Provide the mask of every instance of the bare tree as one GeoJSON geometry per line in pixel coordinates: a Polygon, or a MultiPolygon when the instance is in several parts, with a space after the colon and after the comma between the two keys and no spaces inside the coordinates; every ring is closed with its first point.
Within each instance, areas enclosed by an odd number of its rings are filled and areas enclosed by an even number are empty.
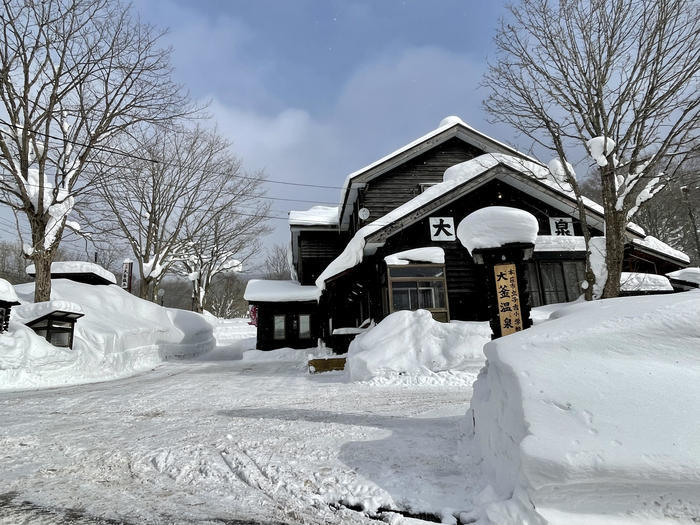
{"type": "Polygon", "coordinates": [[[244,317],[248,310],[248,303],[244,298],[244,293],[247,282],[242,279],[239,274],[221,274],[214,279],[213,284],[206,295],[205,308],[217,317],[225,319],[244,317]]]}
{"type": "MultiPolygon", "coordinates": [[[[643,203],[652,198],[664,185],[662,174],[677,156],[686,154],[697,137],[699,97],[697,87],[697,76],[700,69],[700,27],[697,4],[683,0],[525,0],[509,8],[512,20],[502,22],[495,38],[498,54],[483,81],[492,91],[484,104],[496,120],[507,122],[560,160],[564,177],[577,197],[579,212],[587,245],[590,238],[580,186],[567,158],[572,152],[588,152],[597,160],[593,166],[601,185],[606,229],[606,254],[607,278],[603,290],[603,297],[618,296],[626,230],[631,218],[643,203]]],[[[589,263],[587,281],[593,278],[589,263]]]]}
{"type": "Polygon", "coordinates": [[[103,177],[96,187],[101,200],[92,206],[86,215],[94,231],[103,236],[110,236],[116,243],[126,241],[138,267],[141,278],[140,296],[153,300],[159,282],[174,265],[201,258],[209,266],[197,266],[208,285],[210,278],[204,274],[225,271],[230,251],[236,251],[246,258],[245,242],[252,242],[249,232],[234,231],[235,228],[259,224],[267,208],[256,200],[262,193],[260,175],[243,175],[239,161],[230,152],[230,143],[215,132],[197,127],[183,130],[148,129],[142,131],[138,139],[144,160],[132,160],[127,166],[111,160],[107,178],[103,177]]]}
{"type": "Polygon", "coordinates": [[[288,248],[285,244],[276,244],[269,249],[266,256],[264,264],[265,276],[266,279],[281,280],[286,280],[291,279],[291,273],[289,261],[288,248]]]}
{"type": "Polygon", "coordinates": [[[199,221],[187,221],[184,230],[185,247],[180,257],[180,268],[193,284],[193,310],[201,312],[208,300],[213,282],[218,276],[242,271],[244,264],[258,252],[260,244],[259,239],[271,230],[266,224],[266,214],[269,208],[269,204],[263,204],[259,199],[262,193],[257,180],[253,177],[243,180],[237,188],[236,198],[219,203],[226,208],[219,210],[213,208],[210,212],[218,216],[205,228],[196,228],[190,223],[199,221]]]}
{"type": "Polygon", "coordinates": [[[105,0],[4,0],[1,10],[0,67],[0,201],[25,215],[31,230],[31,243],[25,243],[25,254],[36,266],[35,300],[42,301],[50,297],[50,265],[54,258],[76,196],[85,184],[83,174],[94,168],[95,153],[108,146],[110,140],[130,129],[135,123],[164,121],[187,109],[180,88],[171,81],[170,52],[158,46],[160,33],[134,19],[129,9],[117,1],[105,0]]]}

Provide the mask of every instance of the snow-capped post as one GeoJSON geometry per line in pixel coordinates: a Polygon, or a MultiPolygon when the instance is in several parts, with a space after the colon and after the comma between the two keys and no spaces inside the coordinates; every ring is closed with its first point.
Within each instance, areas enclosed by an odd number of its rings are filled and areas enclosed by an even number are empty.
{"type": "Polygon", "coordinates": [[[123,262],[123,267],[121,284],[121,288],[131,293],[132,289],[133,262],[133,261],[127,258],[123,262]]]}
{"type": "Polygon", "coordinates": [[[484,265],[488,284],[487,288],[490,323],[494,339],[520,331],[531,326],[529,298],[527,290],[527,280],[526,261],[531,259],[539,227],[537,219],[531,214],[523,210],[500,206],[493,206],[480,209],[472,213],[460,222],[457,229],[457,238],[469,252],[476,264],[484,265]]]}

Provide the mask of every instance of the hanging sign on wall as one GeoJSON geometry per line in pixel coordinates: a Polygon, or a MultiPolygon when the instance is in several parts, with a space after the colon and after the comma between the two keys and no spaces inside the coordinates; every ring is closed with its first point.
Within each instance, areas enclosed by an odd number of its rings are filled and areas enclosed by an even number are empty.
{"type": "Polygon", "coordinates": [[[454,217],[429,217],[430,239],[433,241],[456,241],[456,234],[454,224],[454,217]]]}

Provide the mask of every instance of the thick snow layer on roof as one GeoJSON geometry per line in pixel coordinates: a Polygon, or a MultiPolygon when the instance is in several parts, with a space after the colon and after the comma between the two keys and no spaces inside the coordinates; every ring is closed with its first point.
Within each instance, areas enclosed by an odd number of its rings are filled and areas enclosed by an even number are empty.
{"type": "Polygon", "coordinates": [[[674,291],[668,278],[662,275],[644,273],[630,272],[622,272],[620,280],[620,290],[626,292],[642,292],[665,291],[674,291]]]}
{"type": "Polygon", "coordinates": [[[484,347],[488,363],[475,384],[468,422],[475,421],[475,439],[485,475],[493,493],[484,523],[687,523],[700,513],[700,419],[688,415],[700,413],[700,291],[683,293],[611,299],[571,304],[553,313],[549,320],[521,332],[497,339],[484,347]]]}
{"type": "MultiPolygon", "coordinates": [[[[51,274],[80,274],[87,273],[96,275],[108,280],[111,284],[116,284],[116,279],[114,274],[95,263],[80,261],[61,261],[51,263],[51,274]]],[[[26,271],[28,275],[35,275],[36,272],[34,264],[27,266],[26,271]]]]}
{"type": "Polygon", "coordinates": [[[673,248],[667,244],[652,236],[647,236],[643,239],[633,239],[633,243],[646,248],[663,254],[687,263],[690,263],[690,258],[683,252],[673,248]]]}
{"type": "MultiPolygon", "coordinates": [[[[540,164],[503,154],[489,153],[451,167],[445,171],[443,182],[429,187],[422,193],[378,219],[358,230],[343,251],[322,273],[316,281],[316,285],[321,288],[325,288],[325,281],[362,262],[365,243],[365,238],[385,226],[390,224],[480,175],[499,164],[503,164],[534,178],[554,191],[575,200],[573,193],[560,183],[556,181],[547,168],[540,164]]],[[[603,214],[603,208],[596,203],[584,197],[583,199],[585,206],[596,213],[603,214]]],[[[630,222],[629,228],[641,235],[645,234],[644,230],[630,222]]]]}
{"type": "Polygon", "coordinates": [[[7,281],[3,279],[0,279],[0,301],[13,302],[20,302],[18,297],[12,284],[7,281]]]}
{"type": "Polygon", "coordinates": [[[583,236],[578,236],[538,235],[535,242],[535,252],[548,252],[569,251],[586,252],[585,239],[583,236]]]}
{"type": "Polygon", "coordinates": [[[520,209],[502,206],[490,206],[474,211],[459,223],[456,234],[462,245],[471,253],[476,249],[497,248],[510,243],[535,243],[539,227],[537,219],[530,213],[520,209]]]}
{"type": "Polygon", "coordinates": [[[691,267],[683,269],[672,272],[666,274],[669,278],[686,282],[693,283],[700,286],[700,267],[691,267]]]}
{"type": "Polygon", "coordinates": [[[412,262],[419,262],[439,264],[444,264],[445,257],[443,248],[438,247],[422,247],[399,252],[387,256],[384,258],[386,265],[406,265],[412,262]]]}
{"type": "Polygon", "coordinates": [[[15,319],[16,308],[35,312],[44,306],[31,304],[34,292],[34,282],[15,286],[17,294],[24,303],[14,308],[9,333],[0,335],[0,389],[25,389],[100,381],[124,377],[148,370],[172,358],[195,355],[212,349],[215,343],[211,326],[202,315],[183,310],[166,308],[139,298],[116,286],[94,286],[65,279],[52,279],[52,305],[78,307],[85,315],[76,323],[73,349],[55,348],[15,319]]]}
{"type": "Polygon", "coordinates": [[[289,224],[293,226],[296,225],[300,226],[309,225],[323,225],[334,226],[338,224],[338,206],[312,206],[309,210],[301,211],[293,210],[289,212],[289,224]]]}
{"type": "Polygon", "coordinates": [[[85,314],[79,304],[68,301],[55,300],[37,303],[27,303],[14,307],[12,311],[12,319],[26,324],[42,317],[56,311],[68,312],[78,314],[85,314]]]}
{"type": "Polygon", "coordinates": [[[345,368],[347,376],[353,381],[365,381],[378,376],[407,373],[416,373],[426,369],[433,372],[457,369],[465,365],[483,362],[484,358],[482,350],[484,344],[490,340],[491,330],[488,322],[460,322],[442,323],[434,320],[430,312],[426,310],[400,311],[389,315],[374,327],[356,336],[350,345],[345,368]]]}
{"type": "Polygon", "coordinates": [[[311,285],[302,285],[295,281],[287,280],[265,280],[253,279],[248,282],[244,295],[244,299],[248,301],[257,302],[317,301],[321,295],[321,291],[318,287],[311,285]]]}

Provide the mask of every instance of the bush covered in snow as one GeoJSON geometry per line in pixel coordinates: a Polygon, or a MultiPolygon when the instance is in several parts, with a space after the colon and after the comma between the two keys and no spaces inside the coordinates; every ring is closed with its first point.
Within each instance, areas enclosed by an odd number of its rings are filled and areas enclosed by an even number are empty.
{"type": "Polygon", "coordinates": [[[501,525],[526,523],[685,523],[700,515],[700,409],[700,290],[676,294],[604,300],[567,305],[552,314],[549,320],[519,333],[496,340],[486,345],[487,364],[475,384],[469,420],[475,422],[475,438],[488,484],[487,522],[501,525]]]}
{"type": "Polygon", "coordinates": [[[346,372],[352,381],[362,381],[389,374],[419,373],[423,371],[438,372],[458,368],[467,364],[484,361],[482,349],[484,344],[490,340],[491,332],[488,322],[460,322],[442,323],[434,320],[428,310],[396,312],[388,316],[377,325],[356,337],[350,344],[346,365],[346,372]]]}

